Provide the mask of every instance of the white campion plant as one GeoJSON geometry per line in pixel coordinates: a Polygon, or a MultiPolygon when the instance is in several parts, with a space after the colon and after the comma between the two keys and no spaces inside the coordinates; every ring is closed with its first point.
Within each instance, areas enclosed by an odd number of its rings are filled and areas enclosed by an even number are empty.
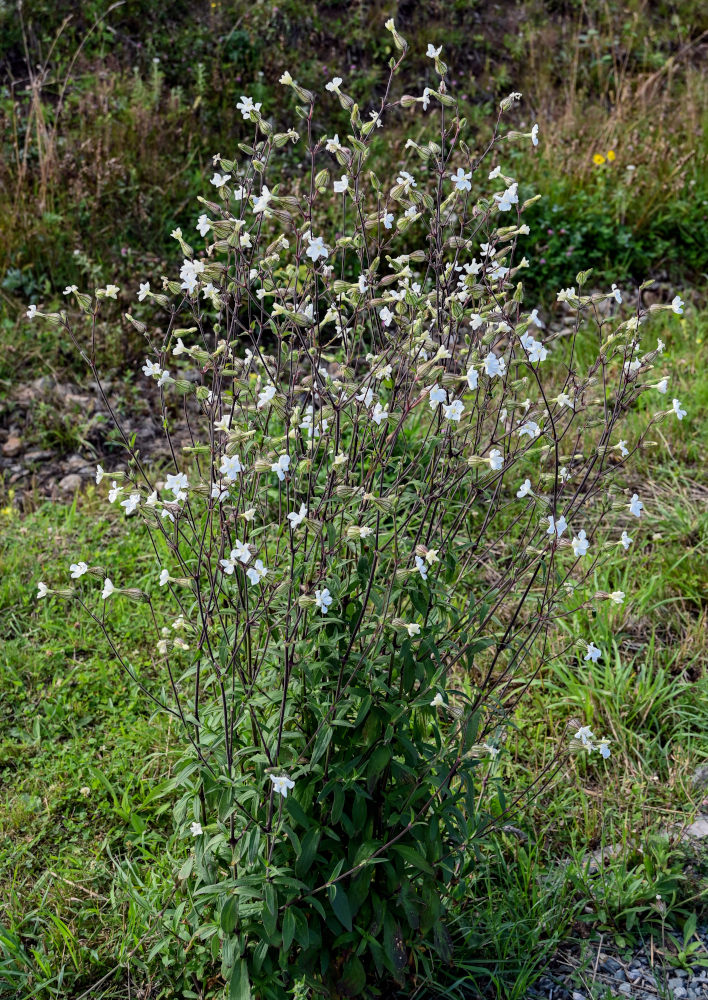
{"type": "MultiPolygon", "coordinates": [[[[401,940],[445,952],[432,928],[446,912],[445,883],[471,863],[467,846],[509,813],[503,801],[505,724],[500,709],[512,678],[535,676],[559,619],[580,611],[588,626],[565,650],[580,671],[604,654],[591,640],[591,617],[603,603],[622,604],[624,592],[597,592],[591,581],[604,560],[634,543],[625,528],[645,511],[638,494],[623,489],[627,464],[657,419],[687,416],[679,401],[650,418],[641,437],[619,436],[625,414],[644,392],[665,392],[668,376],[653,382],[664,345],[647,349],[649,312],[682,311],[682,300],[597,320],[596,305],[623,302],[618,287],[586,295],[587,272],[556,296],[577,314],[570,336],[555,335],[523,297],[526,197],[523,177],[509,177],[509,142],[537,145],[539,132],[504,131],[504,115],[521,97],[515,93],[501,103],[490,141],[479,150],[446,85],[440,47],[428,46],[439,80],[421,96],[393,96],[391,86],[407,45],[389,21],[399,54],[382,102],[364,117],[339,77],[328,83],[323,100],[338,100],[348,120],[339,136],[317,135],[312,117],[317,97],[284,73],[280,81],[295,97],[300,130],[279,131],[247,95],[237,105],[253,131],[237,159],[214,157],[213,194],[199,199],[196,250],[175,230],[183,262],[156,292],[147,280],[135,285],[142,318],[125,314],[147,343],[143,375],[151,384],[170,440],[184,396],[191,441],[162,476],[147,468],[124,432],[128,468],[96,475],[113,481],[108,496],[148,532],[155,554],[154,585],[147,591],[118,585],[119,570],[72,563],[73,590],[38,583],[38,596],[78,600],[132,676],[138,676],[111,629],[110,605],[124,597],[149,604],[156,658],[169,676],[170,697],[145,691],[161,708],[182,722],[187,739],[176,824],[194,837],[200,905],[224,906],[217,885],[232,864],[248,880],[252,903],[242,905],[238,947],[225,962],[239,974],[275,976],[279,959],[253,959],[253,944],[265,930],[272,954],[297,938],[302,969],[309,974],[351,918],[368,928],[375,975],[401,974],[382,912],[407,929],[401,940]],[[388,182],[369,169],[372,133],[406,111],[435,135],[406,143],[406,159],[388,182]],[[279,151],[288,143],[298,151],[309,180],[297,190],[281,177],[279,151]],[[414,902],[397,902],[381,860],[413,886],[414,902]],[[597,353],[591,364],[580,363],[577,345],[594,322],[597,353]],[[263,890],[263,865],[276,873],[263,890]]],[[[607,758],[610,744],[574,721],[560,737],[548,780],[577,748],[607,758]]],[[[87,348],[73,316],[27,311],[63,328],[83,352],[100,387],[95,335],[87,348]]],[[[95,331],[116,285],[92,295],[67,287],[95,331]]]]}

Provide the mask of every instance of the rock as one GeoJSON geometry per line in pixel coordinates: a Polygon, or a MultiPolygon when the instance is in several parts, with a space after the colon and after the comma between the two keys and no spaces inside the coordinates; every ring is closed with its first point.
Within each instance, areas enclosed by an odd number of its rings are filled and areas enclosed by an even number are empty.
{"type": "Polygon", "coordinates": [[[48,460],[54,457],[52,452],[47,450],[35,449],[25,453],[24,460],[29,463],[39,462],[48,460]]]}
{"type": "Polygon", "coordinates": [[[625,982],[620,985],[618,989],[620,993],[627,996],[631,995],[632,988],[630,984],[625,982]]]}
{"type": "Polygon", "coordinates": [[[708,789],[708,765],[704,765],[697,768],[692,777],[692,785],[700,789],[708,789]]]}
{"type": "Polygon", "coordinates": [[[14,457],[22,451],[22,441],[17,435],[11,434],[3,445],[2,448],[3,455],[6,457],[14,457]]]}
{"type": "Polygon", "coordinates": [[[607,973],[614,974],[617,970],[621,968],[620,964],[614,959],[610,957],[605,957],[601,965],[601,969],[607,973]]]}
{"type": "Polygon", "coordinates": [[[627,977],[625,972],[622,967],[618,967],[614,972],[614,978],[618,981],[623,983],[627,981],[627,977]]]}
{"type": "Polygon", "coordinates": [[[74,493],[82,487],[82,480],[81,476],[75,473],[70,473],[61,479],[58,484],[60,490],[69,493],[74,493]]]}
{"type": "Polygon", "coordinates": [[[74,454],[70,455],[66,461],[66,465],[69,470],[76,471],[89,468],[89,463],[85,458],[75,452],[74,454]]]}
{"type": "Polygon", "coordinates": [[[693,838],[700,839],[708,837],[708,816],[704,815],[698,817],[695,822],[688,827],[685,832],[685,835],[693,838]]]}

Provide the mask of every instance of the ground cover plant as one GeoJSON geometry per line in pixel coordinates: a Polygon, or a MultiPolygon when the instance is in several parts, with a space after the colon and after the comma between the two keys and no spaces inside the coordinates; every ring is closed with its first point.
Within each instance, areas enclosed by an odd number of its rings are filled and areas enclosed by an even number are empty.
{"type": "MultiPolygon", "coordinates": [[[[436,109],[436,138],[406,143],[417,166],[386,183],[368,168],[369,145],[390,111],[388,95],[366,118],[335,77],[326,88],[349,118],[347,141],[313,131],[315,96],[283,72],[280,83],[292,91],[312,168],[299,198],[279,182],[278,150],[302,140],[295,129],[276,134],[252,98],[243,96],[238,107],[255,130],[240,162],[217,158],[211,182],[221,200],[205,199],[196,228],[208,247],[196,254],[179,228],[172,233],[184,256],[179,282],[164,278],[162,292],[141,281],[137,300],[165,309],[164,327],[154,327],[146,310],[127,317],[150,346],[142,372],[157,383],[166,432],[177,418],[169,397],[180,393],[192,441],[158,484],[126,435],[130,463],[112,475],[109,500],[141,519],[157,563],[152,587],[143,574],[120,587],[104,567],[79,559],[71,566],[72,587],[40,579],[37,596],[78,602],[136,686],[178,725],[175,823],[178,834],[191,833],[195,847],[179,869],[179,889],[164,900],[158,883],[145,887],[141,901],[174,937],[204,941],[204,964],[181,987],[202,991],[217,958],[232,995],[280,996],[294,987],[347,995],[429,980],[452,959],[449,913],[467,922],[465,900],[490,833],[558,777],[575,751],[609,759],[611,742],[571,715],[561,721],[543,762],[509,787],[504,775],[513,716],[529,698],[542,667],[562,657],[585,675],[610,653],[595,644],[594,622],[625,602],[613,554],[629,552],[646,507],[637,493],[614,482],[664,417],[682,423],[687,414],[677,395],[665,406],[669,375],[658,370],[665,345],[639,350],[651,319],[684,313],[681,296],[622,314],[622,290],[584,294],[587,271],[557,296],[576,316],[567,336],[546,337],[538,308],[525,308],[519,242],[525,235],[523,185],[499,164],[510,142],[538,143],[538,125],[521,134],[502,123],[520,95],[502,100],[489,148],[475,157],[464,142],[466,124],[445,85],[441,49],[427,46],[439,83],[390,103],[436,109]],[[108,608],[121,600],[135,603],[135,618],[154,633],[156,674],[143,677],[134,656],[121,650],[108,608]],[[657,399],[631,437],[619,436],[627,412],[651,393],[657,399]],[[490,188],[485,198],[471,197],[473,176],[483,170],[490,188]],[[418,247],[395,257],[399,242],[418,228],[418,247]],[[341,203],[341,224],[329,237],[333,213],[320,204],[341,203]],[[344,171],[333,182],[323,161],[344,171]]],[[[71,285],[64,292],[89,318],[88,338],[73,317],[29,307],[28,316],[65,329],[97,376],[97,319],[120,290],[110,283],[91,296],[71,285]]],[[[400,57],[391,60],[391,85],[407,47],[392,21],[387,22],[400,57]]],[[[169,935],[151,953],[169,952],[169,935]]]]}

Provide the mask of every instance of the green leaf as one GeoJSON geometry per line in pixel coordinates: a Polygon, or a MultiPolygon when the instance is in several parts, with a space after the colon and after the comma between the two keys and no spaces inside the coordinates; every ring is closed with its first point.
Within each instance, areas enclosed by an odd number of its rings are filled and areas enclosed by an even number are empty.
{"type": "Polygon", "coordinates": [[[285,912],[282,927],[282,947],[284,952],[288,952],[292,943],[296,929],[296,920],[295,913],[292,907],[288,907],[285,912]]]}
{"type": "Polygon", "coordinates": [[[235,964],[231,977],[229,993],[229,1000],[251,1000],[251,993],[250,982],[246,960],[242,959],[235,964]]]}
{"type": "Polygon", "coordinates": [[[330,725],[326,725],[320,731],[315,741],[311,761],[311,766],[315,765],[325,752],[332,738],[333,730],[330,725]]]}
{"type": "Polygon", "coordinates": [[[353,997],[358,995],[362,992],[366,985],[366,975],[364,967],[359,958],[353,957],[348,960],[344,965],[342,977],[337,984],[337,989],[340,994],[349,997],[353,997]]]}
{"type": "Polygon", "coordinates": [[[343,888],[339,885],[334,885],[329,888],[329,897],[333,912],[339,921],[348,931],[352,931],[352,919],[351,910],[348,898],[343,888]]]}
{"type": "Polygon", "coordinates": [[[234,931],[238,914],[238,895],[233,895],[228,897],[222,908],[220,920],[221,927],[225,934],[230,934],[234,931]]]}
{"type": "Polygon", "coordinates": [[[407,863],[427,874],[433,875],[433,869],[430,864],[426,861],[424,857],[411,847],[406,845],[397,844],[392,847],[407,863]]]}

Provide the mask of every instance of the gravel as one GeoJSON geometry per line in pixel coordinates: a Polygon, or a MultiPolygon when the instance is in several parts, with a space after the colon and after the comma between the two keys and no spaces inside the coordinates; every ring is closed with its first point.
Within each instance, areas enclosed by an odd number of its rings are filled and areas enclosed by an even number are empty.
{"type": "MultiPolygon", "coordinates": [[[[610,946],[604,942],[599,953],[595,952],[595,957],[581,963],[578,952],[574,955],[556,956],[548,970],[527,994],[527,1000],[598,1000],[613,997],[631,1000],[708,1000],[708,967],[695,965],[689,969],[679,969],[661,962],[655,952],[653,966],[648,948],[639,947],[630,955],[615,953],[609,954],[610,946]]],[[[697,934],[703,945],[703,950],[694,957],[708,961],[708,924],[698,928],[697,934]]]]}

